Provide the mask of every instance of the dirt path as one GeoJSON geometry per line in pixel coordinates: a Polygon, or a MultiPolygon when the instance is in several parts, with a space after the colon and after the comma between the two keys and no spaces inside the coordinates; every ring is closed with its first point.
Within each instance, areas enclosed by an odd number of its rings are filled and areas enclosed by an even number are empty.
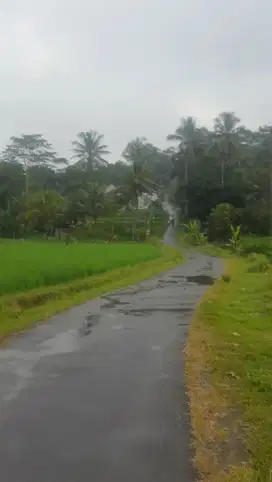
{"type": "Polygon", "coordinates": [[[214,258],[195,253],[181,266],[160,276],[73,308],[13,340],[9,347],[0,350],[0,482],[193,482],[195,478],[190,464],[188,412],[183,379],[183,349],[192,312],[206,289],[221,270],[220,262],[214,258]]]}

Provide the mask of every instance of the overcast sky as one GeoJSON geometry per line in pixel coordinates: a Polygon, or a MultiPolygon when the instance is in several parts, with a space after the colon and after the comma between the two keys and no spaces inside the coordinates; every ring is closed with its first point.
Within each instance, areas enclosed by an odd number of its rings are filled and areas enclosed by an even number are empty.
{"type": "Polygon", "coordinates": [[[272,122],[272,65],[271,56],[272,34],[272,0],[34,0],[1,0],[0,21],[0,147],[4,146],[10,136],[25,133],[43,133],[52,143],[60,155],[69,155],[71,142],[78,131],[93,129],[103,133],[112,153],[109,160],[117,160],[129,140],[137,136],[144,136],[159,146],[166,146],[165,136],[176,128],[181,116],[194,115],[203,124],[210,126],[215,115],[221,110],[234,110],[249,127],[272,122]]]}

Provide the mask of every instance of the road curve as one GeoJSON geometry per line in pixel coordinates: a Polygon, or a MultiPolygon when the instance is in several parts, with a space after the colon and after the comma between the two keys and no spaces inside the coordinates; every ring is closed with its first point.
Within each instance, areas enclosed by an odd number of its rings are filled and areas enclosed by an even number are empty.
{"type": "Polygon", "coordinates": [[[76,307],[13,339],[9,346],[0,350],[0,482],[193,482],[195,478],[190,462],[189,439],[189,421],[183,374],[184,370],[183,349],[192,312],[206,289],[220,273],[221,265],[217,259],[200,254],[191,254],[184,264],[167,273],[76,307]]]}

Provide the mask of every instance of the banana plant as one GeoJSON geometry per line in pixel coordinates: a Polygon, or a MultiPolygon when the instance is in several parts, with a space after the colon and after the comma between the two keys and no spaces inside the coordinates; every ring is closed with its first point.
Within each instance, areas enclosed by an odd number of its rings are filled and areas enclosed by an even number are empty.
{"type": "Polygon", "coordinates": [[[201,245],[206,244],[207,240],[207,239],[206,235],[202,232],[201,231],[201,224],[199,220],[192,220],[187,224],[182,225],[186,227],[187,231],[190,241],[193,245],[201,245]]]}
{"type": "Polygon", "coordinates": [[[238,253],[240,248],[241,242],[241,227],[240,225],[234,226],[231,223],[230,227],[232,235],[230,239],[229,240],[229,245],[234,252],[237,253],[238,253]]]}

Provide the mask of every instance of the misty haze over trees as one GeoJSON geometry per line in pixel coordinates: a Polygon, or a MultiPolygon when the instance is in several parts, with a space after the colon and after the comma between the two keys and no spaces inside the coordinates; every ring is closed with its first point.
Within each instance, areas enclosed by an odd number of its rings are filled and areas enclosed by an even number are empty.
{"type": "MultiPolygon", "coordinates": [[[[93,130],[79,133],[71,143],[73,154],[72,161],[58,157],[52,145],[40,134],[24,135],[12,138],[1,154],[0,169],[0,231],[2,237],[23,237],[32,233],[54,235],[56,229],[66,229],[79,223],[86,225],[96,223],[98,219],[114,217],[121,212],[136,212],[139,196],[156,193],[161,200],[165,197],[180,209],[182,219],[198,219],[204,224],[215,205],[228,202],[235,207],[245,232],[269,234],[271,207],[272,126],[262,126],[254,131],[246,128],[233,112],[222,112],[216,117],[212,131],[201,127],[193,117],[182,118],[174,133],[168,135],[169,148],[162,150],[150,143],[144,138],[136,138],[129,142],[122,155],[122,159],[112,163],[106,162],[109,149],[103,135],[93,130]]],[[[159,201],[155,206],[159,210],[159,201]]]]}

